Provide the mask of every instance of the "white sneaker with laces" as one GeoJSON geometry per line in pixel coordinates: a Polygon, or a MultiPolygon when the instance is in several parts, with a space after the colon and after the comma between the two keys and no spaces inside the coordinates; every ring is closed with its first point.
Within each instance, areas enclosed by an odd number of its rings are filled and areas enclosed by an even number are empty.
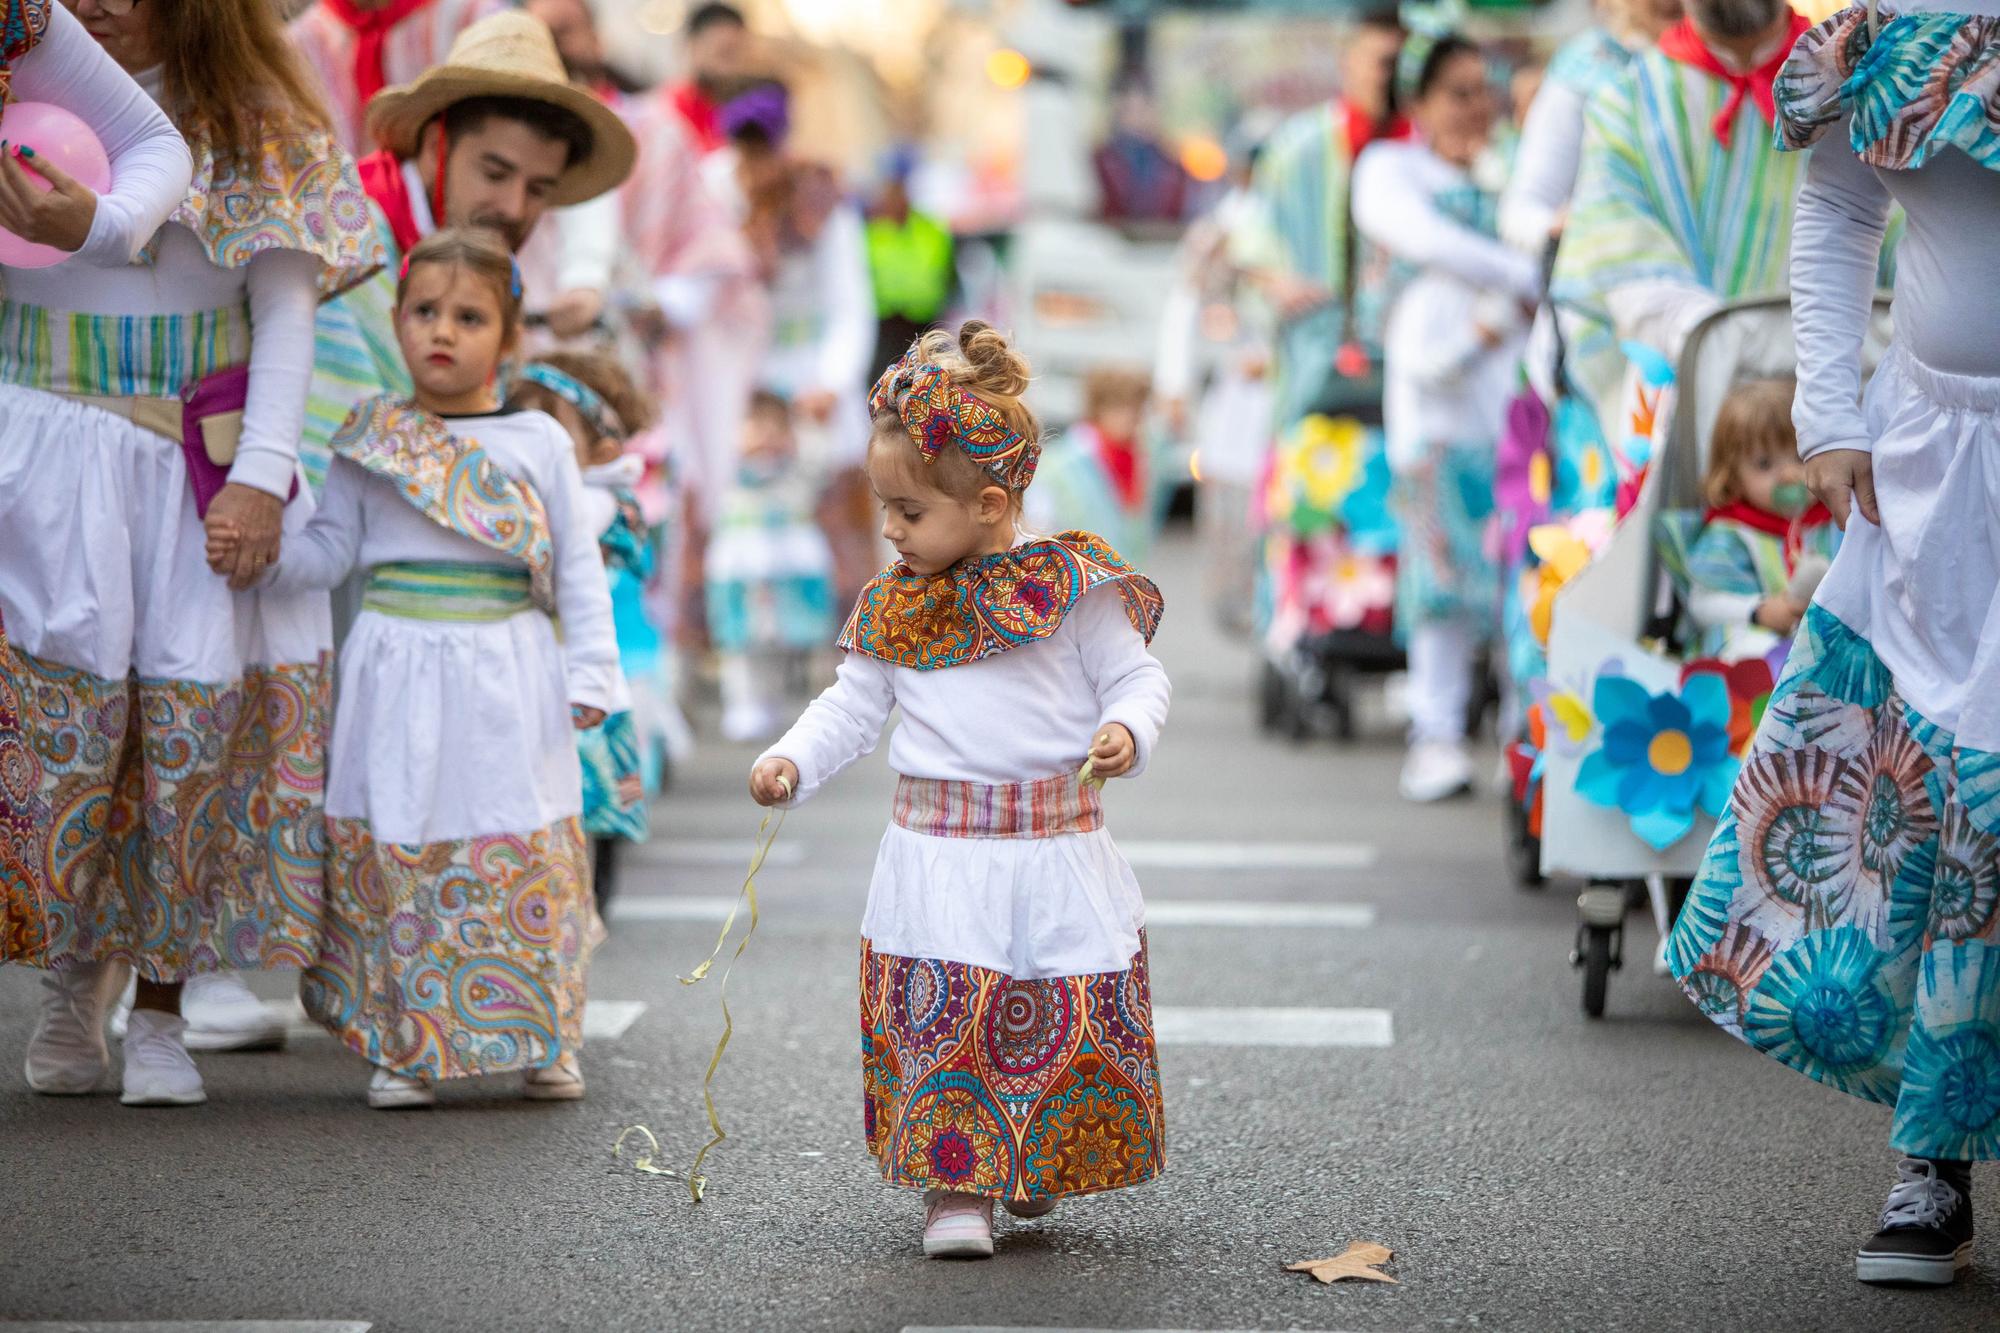
{"type": "Polygon", "coordinates": [[[123,1104],[130,1106],[184,1106],[201,1104],[207,1101],[203,1081],[185,1046],[185,1021],[181,1016],[140,1008],[131,1014],[124,1046],[123,1104]]]}
{"type": "MultiPolygon", "coordinates": [[[[187,1023],[186,1046],[191,1051],[245,1051],[281,1049],[286,1041],[287,1025],[284,1015],[255,996],[236,971],[199,974],[185,983],[181,1008],[187,1023]]],[[[135,994],[135,983],[128,983],[123,998],[110,1019],[111,1036],[123,1040],[135,994]]]]}
{"type": "Polygon", "coordinates": [[[1473,779],[1473,764],[1463,743],[1443,741],[1418,741],[1411,744],[1400,778],[1400,792],[1405,799],[1417,803],[1431,803],[1470,793],[1473,779]]]}
{"type": "Polygon", "coordinates": [[[32,1090],[43,1095],[76,1096],[95,1093],[110,1061],[104,1034],[101,984],[105,968],[101,963],[64,971],[45,971],[40,974],[41,1004],[37,1025],[28,1045],[25,1064],[25,1079],[32,1090]]]}
{"type": "Polygon", "coordinates": [[[584,1097],[585,1085],[577,1056],[573,1054],[566,1054],[553,1066],[524,1071],[522,1095],[527,1100],[562,1101],[580,1100],[584,1097]]]}
{"type": "Polygon", "coordinates": [[[935,1190],[926,1192],[926,1223],[923,1241],[923,1252],[927,1258],[991,1258],[994,1252],[992,1229],[993,1201],[976,1196],[935,1190]]]}
{"type": "Polygon", "coordinates": [[[383,1067],[375,1067],[366,1096],[369,1106],[374,1109],[417,1109],[434,1107],[436,1101],[435,1090],[431,1084],[420,1078],[401,1075],[383,1067]]]}

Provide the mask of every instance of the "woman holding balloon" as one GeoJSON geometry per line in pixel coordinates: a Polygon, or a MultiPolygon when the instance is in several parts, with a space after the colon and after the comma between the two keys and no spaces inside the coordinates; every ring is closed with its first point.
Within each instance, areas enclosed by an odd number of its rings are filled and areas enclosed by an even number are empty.
{"type": "Polygon", "coordinates": [[[27,1081],[44,1094],[92,1093],[106,1071],[101,980],[108,962],[128,962],[139,980],[125,1044],[123,1099],[130,1105],[188,1105],[205,1099],[178,1014],[182,982],[226,968],[304,967],[315,955],[320,901],[322,750],[330,636],[325,597],[246,591],[312,508],[295,480],[317,301],[365,278],[384,261],[361,188],[266,0],[3,0],[15,104],[0,122],[0,304],[0,609],[12,640],[0,682],[18,710],[29,762],[0,775],[0,957],[45,969],[42,1012],[27,1055],[27,1081]],[[236,559],[212,573],[204,561],[203,514],[226,514],[246,535],[236,559]],[[91,136],[102,144],[115,188],[94,197],[52,161],[84,161],[91,136]],[[59,104],[88,125],[28,105],[38,98],[59,104]]]}

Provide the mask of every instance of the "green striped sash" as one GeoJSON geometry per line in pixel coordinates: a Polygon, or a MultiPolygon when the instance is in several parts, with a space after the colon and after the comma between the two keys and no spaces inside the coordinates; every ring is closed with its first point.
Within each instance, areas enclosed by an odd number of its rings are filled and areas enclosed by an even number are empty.
{"type": "Polygon", "coordinates": [[[0,299],[0,382],[58,393],[92,396],[178,397],[188,385],[217,370],[247,362],[249,351],[249,319],[241,306],[188,314],[149,316],[94,315],[56,311],[0,299]]]}
{"type": "Polygon", "coordinates": [[[371,567],[364,592],[363,609],[406,619],[466,623],[495,623],[532,609],[530,573],[526,568],[466,562],[395,562],[371,567]]]}

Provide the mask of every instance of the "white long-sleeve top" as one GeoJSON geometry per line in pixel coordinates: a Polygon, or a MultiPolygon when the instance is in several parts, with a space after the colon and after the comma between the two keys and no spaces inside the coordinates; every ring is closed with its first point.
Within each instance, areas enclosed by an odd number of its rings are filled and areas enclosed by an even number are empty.
{"type": "Polygon", "coordinates": [[[1550,80],[1537,93],[1522,124],[1520,139],[1507,187],[1502,196],[1499,217],[1499,231],[1504,241],[1525,253],[1538,255],[1547,243],[1555,223],[1571,200],[1581,160],[1585,99],[1578,89],[1550,80]]]}
{"type": "MultiPolygon", "coordinates": [[[[1153,753],[1170,704],[1171,682],[1128,619],[1116,589],[1099,588],[1085,595],[1050,637],[966,665],[920,672],[849,652],[835,682],[764,756],[789,758],[800,770],[799,803],[873,748],[892,711],[903,712],[888,757],[901,775],[1001,785],[1077,772],[1102,726],[1115,721],[1129,729],[1137,745],[1136,777],[1153,753]]],[[[1041,839],[940,838],[890,824],[879,849],[862,933],[884,954],[969,963],[1020,978],[1078,975],[1126,969],[1136,953],[1145,913],[1138,883],[1105,829],[1041,839]]]]}
{"type": "Polygon", "coordinates": [[[1434,204],[1438,194],[1465,185],[1467,174],[1418,141],[1378,141],[1364,150],[1355,167],[1352,195],[1355,226],[1366,238],[1413,266],[1447,272],[1480,290],[1504,293],[1528,302],[1538,298],[1541,286],[1538,261],[1448,216],[1434,204]]]}
{"type": "MultiPolygon", "coordinates": [[[[74,259],[40,272],[60,287],[87,266],[118,270],[129,264],[182,201],[192,180],[192,161],[186,144],[161,109],[102,49],[68,10],[59,5],[50,7],[48,28],[39,44],[13,66],[12,96],[15,100],[49,102],[73,112],[88,124],[106,151],[112,167],[113,188],[99,198],[89,235],[74,259]]],[[[10,299],[38,305],[45,303],[22,294],[22,284],[36,285],[30,272],[7,270],[4,278],[10,299]]]]}
{"type": "Polygon", "coordinates": [[[1907,223],[1898,248],[1894,299],[1895,337],[1917,360],[1938,371],[1984,377],[2000,376],[2000,305],[1992,300],[1991,282],[2000,224],[2000,174],[1955,151],[1939,153],[1918,170],[1877,169],[1861,162],[1851,147],[1849,122],[1844,118],[1812,147],[1795,217],[1791,266],[1792,307],[1799,362],[1799,384],[1794,414],[1802,457],[1837,448],[1869,450],[1873,445],[1860,408],[1863,343],[1872,312],[1880,248],[1893,205],[1902,205],[1907,223]]]}
{"type": "Polygon", "coordinates": [[[52,311],[139,317],[182,315],[245,306],[250,316],[249,381],[242,431],[229,480],[283,498],[291,494],[314,356],[313,328],[319,299],[320,259],[297,250],[267,250],[241,269],[219,268],[193,233],[181,226],[160,226],[186,195],[191,177],[187,147],[157,104],[162,80],[157,68],[132,79],[119,70],[65,10],[55,10],[47,38],[17,70],[16,94],[25,98],[47,95],[56,102],[80,95],[98,99],[135,124],[124,128],[126,138],[141,134],[141,126],[164,126],[172,144],[152,147],[150,137],[133,139],[134,166],[112,150],[115,189],[101,200],[91,240],[74,259],[46,269],[5,272],[8,299],[52,311]],[[60,69],[83,83],[60,96],[21,76],[43,74],[42,55],[66,56],[56,42],[80,41],[97,60],[72,51],[60,69]],[[135,266],[131,260],[158,233],[152,263],[135,266]],[[109,224],[117,231],[100,243],[98,234],[109,224]],[[144,199],[125,197],[128,190],[144,190],[144,199]]]}
{"type": "MultiPolygon", "coordinates": [[[[619,662],[608,586],[570,436],[554,418],[535,410],[449,419],[452,433],[476,440],[505,473],[536,490],[546,511],[553,549],[553,578],[571,702],[612,712],[630,706],[619,662]]],[[[297,535],[288,538],[268,582],[277,588],[334,588],[355,569],[397,562],[455,562],[525,566],[521,562],[443,527],[410,504],[393,484],[346,458],[335,457],[314,519],[297,535]]]]}

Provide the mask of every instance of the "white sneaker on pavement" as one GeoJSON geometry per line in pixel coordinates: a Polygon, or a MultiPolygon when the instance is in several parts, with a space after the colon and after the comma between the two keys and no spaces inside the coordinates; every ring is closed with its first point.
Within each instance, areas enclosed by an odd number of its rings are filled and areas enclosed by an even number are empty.
{"type": "Polygon", "coordinates": [[[992,1229],[993,1201],[976,1196],[933,1190],[926,1193],[926,1221],[922,1250],[927,1258],[991,1258],[994,1252],[992,1229]]]}
{"type": "Polygon", "coordinates": [[[1472,790],[1473,764],[1463,743],[1439,741],[1418,741],[1411,744],[1401,775],[1399,787],[1404,799],[1418,803],[1431,803],[1467,794],[1472,790]]]}
{"type": "Polygon", "coordinates": [[[129,1106],[183,1106],[203,1104],[207,1099],[201,1077],[185,1046],[186,1021],[181,1016],[140,1008],[131,1014],[124,1046],[124,1070],[122,1103],[129,1106]]]}
{"type": "Polygon", "coordinates": [[[585,1085],[577,1056],[573,1054],[566,1054],[553,1066],[524,1071],[522,1094],[528,1100],[553,1101],[567,1101],[580,1100],[584,1097],[585,1085]]]}
{"type": "Polygon", "coordinates": [[[370,1081],[367,1096],[369,1106],[374,1109],[417,1109],[434,1107],[436,1100],[435,1091],[431,1084],[419,1078],[401,1075],[383,1067],[376,1067],[370,1081]]]}
{"type": "MultiPolygon", "coordinates": [[[[254,995],[236,971],[200,974],[186,981],[182,999],[182,1013],[187,1022],[186,1045],[190,1051],[251,1051],[283,1048],[287,1033],[286,1019],[254,995]]],[[[111,1036],[123,1040],[135,994],[135,983],[128,982],[123,998],[110,1019],[111,1036]]]]}
{"type": "Polygon", "coordinates": [[[76,1096],[95,1092],[110,1062],[104,1034],[101,984],[105,968],[101,963],[64,971],[45,971],[40,974],[41,1004],[37,1026],[28,1044],[25,1065],[25,1079],[32,1090],[43,1095],[76,1096]]]}

